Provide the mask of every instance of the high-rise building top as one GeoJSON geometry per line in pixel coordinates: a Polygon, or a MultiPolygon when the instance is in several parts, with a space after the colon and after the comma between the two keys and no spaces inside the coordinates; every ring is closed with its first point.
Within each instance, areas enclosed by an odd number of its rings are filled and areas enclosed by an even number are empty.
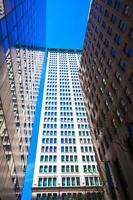
{"type": "Polygon", "coordinates": [[[78,72],[80,59],[81,55],[81,51],[67,50],[54,50],[50,49],[48,52],[46,68],[45,87],[44,86],[42,105],[41,115],[37,148],[35,167],[33,183],[33,196],[35,199],[41,198],[46,199],[46,198],[79,199],[83,199],[83,195],[86,198],[102,197],[102,190],[94,148],[92,142],[89,125],[87,119],[82,93],[80,85],[78,72]]]}
{"type": "Polygon", "coordinates": [[[81,59],[80,76],[82,88],[85,96],[85,102],[89,120],[93,130],[93,139],[100,161],[105,164],[105,170],[107,175],[107,179],[113,200],[116,199],[132,199],[133,197],[132,189],[133,179],[131,176],[133,167],[132,155],[133,147],[133,70],[132,66],[133,56],[133,29],[132,25],[133,13],[133,2],[129,0],[115,1],[110,0],[104,1],[93,0],[87,27],[82,58],[81,59]],[[110,175],[113,174],[113,177],[110,175]]]}

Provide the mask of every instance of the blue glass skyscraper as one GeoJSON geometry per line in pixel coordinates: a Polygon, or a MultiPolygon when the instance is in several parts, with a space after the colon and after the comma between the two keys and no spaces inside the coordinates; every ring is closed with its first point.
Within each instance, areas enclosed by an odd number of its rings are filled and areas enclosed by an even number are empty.
{"type": "Polygon", "coordinates": [[[28,153],[35,111],[42,66],[45,47],[45,38],[46,0],[2,0],[0,3],[0,199],[5,200],[9,199],[14,200],[18,198],[23,184],[23,180],[28,153]]]}

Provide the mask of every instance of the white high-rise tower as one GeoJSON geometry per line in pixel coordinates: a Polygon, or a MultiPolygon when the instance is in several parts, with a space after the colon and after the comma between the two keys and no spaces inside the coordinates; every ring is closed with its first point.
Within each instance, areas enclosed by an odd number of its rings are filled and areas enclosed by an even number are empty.
{"type": "Polygon", "coordinates": [[[98,171],[93,144],[92,145],[91,135],[84,104],[83,97],[80,85],[78,70],[81,53],[81,51],[71,50],[55,50],[49,49],[47,59],[45,85],[43,95],[41,115],[37,149],[35,166],[33,184],[33,199],[63,199],[61,200],[70,199],[102,199],[102,193],[99,173],[98,171]]]}

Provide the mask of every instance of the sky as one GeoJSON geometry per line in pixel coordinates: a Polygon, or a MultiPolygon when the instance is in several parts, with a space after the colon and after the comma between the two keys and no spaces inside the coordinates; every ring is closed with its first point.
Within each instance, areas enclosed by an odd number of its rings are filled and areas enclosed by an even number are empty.
{"type": "Polygon", "coordinates": [[[82,49],[84,40],[85,33],[87,22],[89,6],[91,1],[89,0],[48,0],[47,3],[47,12],[46,33],[46,44],[47,48],[61,48],[78,49],[82,49]]]}

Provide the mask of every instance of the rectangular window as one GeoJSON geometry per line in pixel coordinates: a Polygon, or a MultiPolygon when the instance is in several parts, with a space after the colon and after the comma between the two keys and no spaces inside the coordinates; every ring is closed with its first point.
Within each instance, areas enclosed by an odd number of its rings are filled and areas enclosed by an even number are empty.
{"type": "Polygon", "coordinates": [[[125,61],[123,61],[120,57],[119,63],[119,67],[120,65],[121,69],[125,71],[127,67],[127,65],[125,61]]]}
{"type": "Polygon", "coordinates": [[[65,178],[62,178],[62,186],[65,186],[65,178]]]}
{"type": "Polygon", "coordinates": [[[131,16],[132,11],[132,7],[128,5],[125,5],[123,13],[125,14],[123,15],[130,16],[131,16]]]}
{"type": "Polygon", "coordinates": [[[51,188],[52,184],[52,178],[48,178],[48,186],[50,186],[51,188]]]}
{"type": "Polygon", "coordinates": [[[42,178],[39,178],[38,182],[38,186],[41,187],[42,185],[42,178]]]}
{"type": "Polygon", "coordinates": [[[116,50],[113,46],[111,50],[111,54],[114,58],[116,55],[116,50]]]}
{"type": "Polygon", "coordinates": [[[115,3],[114,8],[118,11],[119,10],[121,6],[121,2],[118,0],[116,0],[115,3]]]}
{"type": "Polygon", "coordinates": [[[47,178],[44,178],[43,181],[43,186],[47,186],[47,178]]]}
{"type": "Polygon", "coordinates": [[[124,51],[128,56],[132,56],[133,54],[133,49],[130,45],[126,43],[124,47],[124,51]]]}
{"type": "Polygon", "coordinates": [[[121,20],[120,20],[119,24],[119,28],[121,31],[125,31],[127,26],[125,22],[121,20]]]}
{"type": "Polygon", "coordinates": [[[121,36],[117,34],[116,33],[114,40],[117,44],[120,44],[121,40],[121,36]]]}
{"type": "Polygon", "coordinates": [[[57,183],[56,178],[53,178],[53,186],[56,187],[57,185],[57,183]]]}
{"type": "Polygon", "coordinates": [[[70,186],[70,178],[67,178],[67,186],[70,186]]]}
{"type": "Polygon", "coordinates": [[[112,14],[111,19],[111,21],[114,25],[116,21],[116,16],[112,14]]]}

